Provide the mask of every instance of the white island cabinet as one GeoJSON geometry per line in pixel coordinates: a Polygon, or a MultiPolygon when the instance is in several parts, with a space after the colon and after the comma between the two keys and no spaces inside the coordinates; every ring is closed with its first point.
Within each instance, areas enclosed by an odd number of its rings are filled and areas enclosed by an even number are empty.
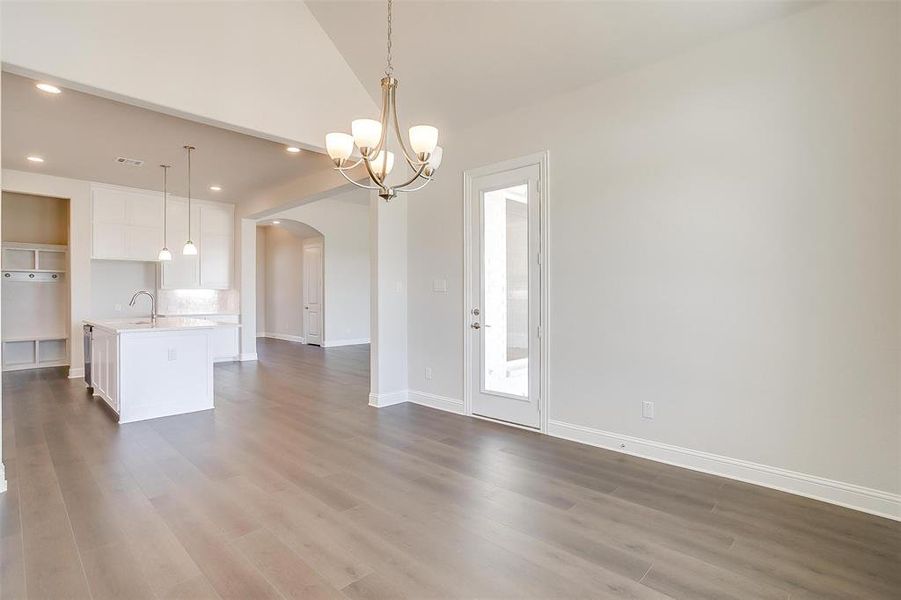
{"type": "Polygon", "coordinates": [[[84,322],[93,327],[91,358],[91,382],[95,395],[100,396],[118,415],[119,423],[123,423],[212,409],[214,405],[213,376],[213,364],[215,356],[215,337],[223,329],[234,330],[238,325],[201,319],[166,317],[151,323],[149,319],[126,321],[88,320],[84,322]]]}

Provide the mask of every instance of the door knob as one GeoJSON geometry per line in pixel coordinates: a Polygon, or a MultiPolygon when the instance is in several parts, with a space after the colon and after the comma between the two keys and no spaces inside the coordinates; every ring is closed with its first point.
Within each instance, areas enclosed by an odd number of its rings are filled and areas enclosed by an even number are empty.
{"type": "Polygon", "coordinates": [[[308,310],[310,308],[307,306],[303,307],[306,309],[304,310],[308,310]]]}
{"type": "Polygon", "coordinates": [[[471,314],[474,316],[479,316],[480,314],[480,309],[477,307],[476,307],[471,310],[471,314]]]}
{"type": "Polygon", "coordinates": [[[473,322],[475,323],[471,323],[471,328],[475,329],[477,330],[481,328],[481,326],[479,322],[473,322]]]}

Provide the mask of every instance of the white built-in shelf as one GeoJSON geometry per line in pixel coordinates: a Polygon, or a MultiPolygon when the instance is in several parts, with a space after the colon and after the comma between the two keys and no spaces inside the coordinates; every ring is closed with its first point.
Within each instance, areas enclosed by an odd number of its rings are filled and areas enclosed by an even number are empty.
{"type": "Polygon", "coordinates": [[[68,334],[62,333],[68,325],[68,292],[65,286],[33,286],[32,283],[64,283],[68,263],[68,247],[64,245],[12,242],[3,242],[0,246],[2,250],[1,277],[4,287],[3,318],[5,335],[2,341],[2,367],[4,371],[67,365],[69,361],[69,343],[68,334]]]}

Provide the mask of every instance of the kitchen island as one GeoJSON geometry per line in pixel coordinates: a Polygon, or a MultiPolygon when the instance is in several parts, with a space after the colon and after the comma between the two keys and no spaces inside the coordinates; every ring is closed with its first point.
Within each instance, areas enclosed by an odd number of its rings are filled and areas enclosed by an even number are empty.
{"type": "Polygon", "coordinates": [[[214,409],[213,364],[214,360],[213,335],[222,328],[237,328],[237,324],[216,322],[211,320],[179,317],[164,317],[153,320],[149,318],[129,320],[87,320],[83,322],[93,329],[90,358],[90,381],[94,395],[101,397],[118,416],[119,424],[210,409],[214,409]]]}

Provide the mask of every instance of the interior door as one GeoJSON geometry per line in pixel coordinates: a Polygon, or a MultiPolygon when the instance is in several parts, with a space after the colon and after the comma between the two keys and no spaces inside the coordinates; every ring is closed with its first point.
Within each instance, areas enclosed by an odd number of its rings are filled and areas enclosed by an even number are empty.
{"type": "Polygon", "coordinates": [[[304,242],[303,251],[303,289],[304,311],[303,317],[304,331],[304,341],[308,344],[322,345],[322,275],[323,271],[322,262],[322,254],[323,250],[322,241],[304,242]]]}
{"type": "Polygon", "coordinates": [[[540,382],[538,329],[540,316],[539,227],[539,165],[535,164],[472,178],[471,191],[470,286],[468,333],[471,337],[470,382],[473,414],[534,428],[540,427],[539,386],[540,382]]]}

